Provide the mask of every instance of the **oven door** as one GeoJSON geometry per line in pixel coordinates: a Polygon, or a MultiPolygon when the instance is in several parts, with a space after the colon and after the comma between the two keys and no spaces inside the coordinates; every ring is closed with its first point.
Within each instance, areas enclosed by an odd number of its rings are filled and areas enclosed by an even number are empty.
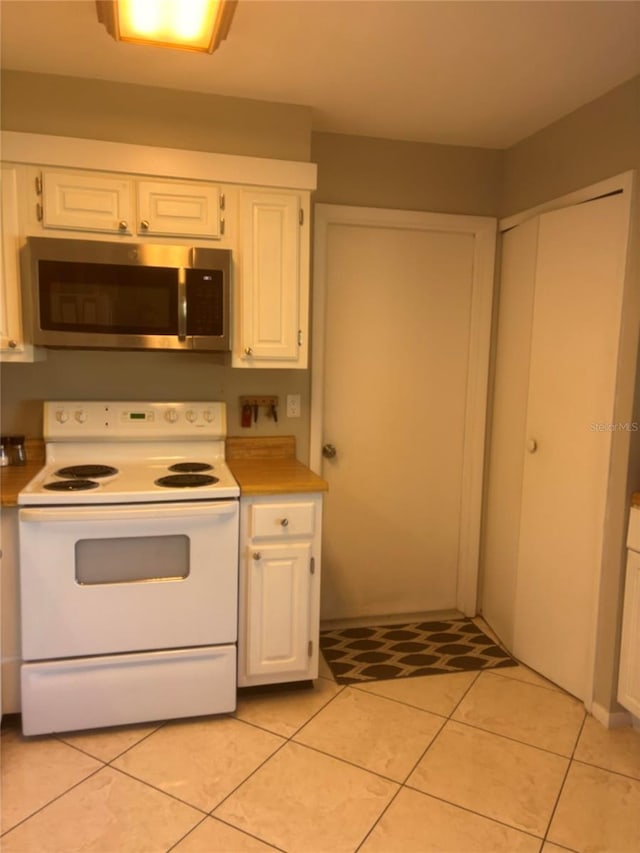
{"type": "Polygon", "coordinates": [[[233,643],[237,637],[238,501],[234,500],[98,507],[23,508],[19,511],[22,638],[23,659],[28,661],[139,650],[167,649],[233,643]]]}

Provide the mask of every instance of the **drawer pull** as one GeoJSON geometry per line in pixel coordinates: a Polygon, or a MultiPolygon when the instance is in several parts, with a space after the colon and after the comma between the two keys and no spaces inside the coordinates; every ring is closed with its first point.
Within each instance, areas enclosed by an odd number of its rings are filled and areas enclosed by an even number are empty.
{"type": "Polygon", "coordinates": [[[287,527],[289,523],[288,519],[285,517],[281,519],[280,523],[282,527],[287,527]]]}
{"type": "Polygon", "coordinates": [[[253,552],[252,556],[253,560],[258,561],[261,559],[261,553],[259,552],[253,552]]]}

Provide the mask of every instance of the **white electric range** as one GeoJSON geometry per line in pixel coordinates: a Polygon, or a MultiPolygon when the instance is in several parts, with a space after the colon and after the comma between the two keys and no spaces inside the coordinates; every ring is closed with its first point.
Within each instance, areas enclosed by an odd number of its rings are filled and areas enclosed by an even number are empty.
{"type": "Polygon", "coordinates": [[[66,401],[44,403],[45,466],[19,494],[23,733],[34,734],[231,711],[235,708],[236,672],[239,488],[225,462],[226,408],[221,402],[185,402],[181,403],[66,401]]]}

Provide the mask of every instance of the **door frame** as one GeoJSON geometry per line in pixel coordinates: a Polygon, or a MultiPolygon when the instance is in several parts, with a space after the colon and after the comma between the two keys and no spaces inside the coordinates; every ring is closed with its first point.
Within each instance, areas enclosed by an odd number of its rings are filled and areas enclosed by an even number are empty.
{"type": "Polygon", "coordinates": [[[310,467],[318,474],[322,474],[322,459],[324,400],[324,370],[328,239],[331,226],[342,225],[429,231],[443,231],[474,236],[474,249],[464,438],[461,486],[460,535],[458,549],[457,609],[469,617],[477,614],[481,520],[490,351],[491,339],[497,221],[494,217],[448,214],[327,204],[316,204],[314,210],[313,310],[311,366],[310,467]]]}

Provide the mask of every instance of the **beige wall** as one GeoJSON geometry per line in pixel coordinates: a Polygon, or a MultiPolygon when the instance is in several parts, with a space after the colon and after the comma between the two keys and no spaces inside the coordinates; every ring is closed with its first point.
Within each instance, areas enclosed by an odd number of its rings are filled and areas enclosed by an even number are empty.
{"type": "MultiPolygon", "coordinates": [[[[505,152],[500,207],[502,216],[518,212],[628,170],[640,170],[640,77],[636,77],[516,145],[505,152]]],[[[609,711],[615,708],[623,582],[624,542],[631,491],[640,490],[640,441],[637,433],[617,433],[612,459],[612,473],[608,498],[609,526],[604,547],[604,567],[599,599],[598,631],[596,645],[595,701],[609,711]]],[[[620,417],[615,420],[627,421],[637,374],[638,329],[640,324],[640,246],[637,224],[640,220],[640,193],[637,193],[636,222],[632,237],[629,294],[623,332],[617,405],[620,417]]],[[[640,421],[640,386],[636,392],[634,420],[640,421]]]]}
{"type": "Polygon", "coordinates": [[[315,202],[462,214],[497,215],[498,209],[503,152],[496,150],[400,141],[326,133],[314,133],[312,137],[311,160],[318,164],[319,186],[314,198],[315,202]]]}
{"type": "Polygon", "coordinates": [[[607,93],[505,151],[504,156],[504,170],[500,202],[500,216],[509,215],[630,169],[640,168],[640,75],[607,93]]]}
{"type": "Polygon", "coordinates": [[[216,356],[198,353],[132,352],[113,352],[61,350],[48,350],[45,361],[29,364],[2,365],[2,432],[38,436],[42,434],[42,399],[78,399],[225,400],[228,408],[228,430],[231,435],[279,434],[296,435],[300,455],[308,455],[308,404],[303,402],[302,419],[286,419],[284,413],[286,393],[297,393],[307,400],[308,372],[303,370],[247,370],[233,369],[216,363],[216,356]],[[281,400],[278,424],[267,418],[264,410],[260,410],[257,427],[246,429],[240,427],[239,395],[276,394],[281,400]]]}
{"type": "Polygon", "coordinates": [[[309,107],[267,102],[96,80],[4,70],[1,79],[2,129],[7,130],[96,139],[154,146],[290,160],[308,161],[310,153],[311,111],[309,107]]]}

